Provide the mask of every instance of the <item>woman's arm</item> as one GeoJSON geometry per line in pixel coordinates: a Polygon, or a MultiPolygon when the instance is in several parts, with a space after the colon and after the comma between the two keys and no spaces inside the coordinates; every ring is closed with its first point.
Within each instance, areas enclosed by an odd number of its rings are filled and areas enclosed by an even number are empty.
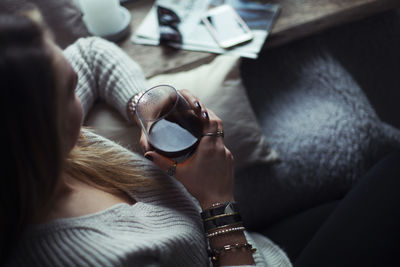
{"type": "Polygon", "coordinates": [[[94,37],[80,39],[64,50],[64,54],[78,74],[79,80],[76,92],[82,103],[85,118],[90,109],[98,98],[104,101],[118,110],[123,117],[127,119],[126,108],[128,100],[134,95],[148,88],[145,77],[139,65],[135,62],[116,45],[100,38],[94,37]]]}
{"type": "MultiPolygon", "coordinates": [[[[193,156],[184,162],[176,165],[176,171],[174,177],[182,183],[188,191],[193,196],[197,199],[203,211],[202,215],[205,229],[205,234],[208,238],[211,250],[214,257],[214,266],[254,265],[255,263],[253,256],[254,249],[252,249],[253,244],[249,244],[244,233],[244,228],[235,206],[229,203],[234,202],[233,191],[233,157],[231,153],[225,146],[222,136],[204,136],[201,140],[193,156]]],[[[187,91],[179,91],[187,100],[196,115],[202,120],[204,133],[215,133],[218,131],[223,131],[223,126],[222,122],[212,111],[205,108],[196,97],[192,95],[187,91]]],[[[144,136],[142,135],[141,142],[146,151],[145,156],[150,159],[163,170],[167,170],[173,163],[173,161],[151,150],[144,136]]]]}

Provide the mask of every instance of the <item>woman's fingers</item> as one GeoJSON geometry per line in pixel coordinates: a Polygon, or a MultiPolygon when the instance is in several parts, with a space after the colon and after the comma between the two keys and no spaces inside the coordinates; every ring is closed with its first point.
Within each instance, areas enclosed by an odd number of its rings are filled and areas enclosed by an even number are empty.
{"type": "Polygon", "coordinates": [[[203,104],[200,101],[200,100],[189,91],[185,89],[181,89],[183,90],[179,90],[179,92],[186,100],[189,104],[191,108],[197,116],[202,118],[203,119],[208,119],[208,115],[203,104]]]}
{"type": "Polygon", "coordinates": [[[150,150],[151,149],[150,144],[149,144],[145,134],[143,130],[142,129],[141,134],[140,140],[139,142],[141,147],[143,151],[144,154],[145,152],[150,150]]]}
{"type": "Polygon", "coordinates": [[[217,116],[215,114],[212,110],[208,109],[207,108],[207,112],[209,116],[209,118],[205,124],[204,122],[203,129],[203,134],[208,133],[213,133],[222,132],[224,129],[222,120],[217,116]]]}
{"type": "Polygon", "coordinates": [[[206,108],[200,101],[200,100],[189,91],[185,89],[181,89],[183,90],[179,90],[182,96],[186,99],[190,106],[197,116],[201,118],[206,125],[209,121],[211,125],[207,125],[207,130],[214,129],[215,131],[219,130],[223,130],[223,127],[221,119],[217,116],[216,116],[214,112],[206,108]]]}
{"type": "Polygon", "coordinates": [[[183,90],[179,90],[179,92],[186,100],[189,104],[193,110],[201,110],[202,106],[198,98],[191,93],[191,92],[186,89],[181,89],[183,90]]]}
{"type": "Polygon", "coordinates": [[[144,155],[147,159],[151,160],[155,164],[161,169],[167,173],[168,175],[173,176],[176,174],[177,167],[177,163],[174,161],[153,151],[149,151],[144,154],[144,155]]]}

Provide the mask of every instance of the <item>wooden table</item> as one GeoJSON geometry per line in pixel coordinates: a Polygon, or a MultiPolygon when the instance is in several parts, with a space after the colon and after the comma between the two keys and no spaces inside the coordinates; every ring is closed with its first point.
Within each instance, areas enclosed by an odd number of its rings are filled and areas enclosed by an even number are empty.
{"type": "MultiPolygon", "coordinates": [[[[266,49],[284,44],[289,42],[324,30],[344,23],[364,18],[371,15],[398,7],[400,7],[400,0],[272,0],[270,2],[279,3],[282,9],[278,19],[275,24],[266,42],[266,49]]],[[[180,50],[176,51],[156,46],[146,46],[133,44],[129,38],[120,43],[121,47],[134,59],[141,65],[145,73],[148,78],[158,74],[182,70],[198,66],[212,60],[216,56],[213,54],[180,50]]],[[[138,0],[124,5],[131,11],[132,17],[131,29],[132,27],[132,34],[140,24],[154,3],[154,0],[138,0]]]]}

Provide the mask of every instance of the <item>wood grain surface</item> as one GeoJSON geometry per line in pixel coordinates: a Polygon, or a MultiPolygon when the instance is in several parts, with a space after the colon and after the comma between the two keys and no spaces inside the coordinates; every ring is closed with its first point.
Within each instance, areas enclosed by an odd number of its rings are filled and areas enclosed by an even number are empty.
{"type": "MultiPolygon", "coordinates": [[[[281,5],[281,12],[265,44],[264,49],[266,49],[284,44],[297,39],[302,38],[335,26],[348,22],[364,18],[371,15],[398,7],[400,7],[400,0],[270,0],[281,5]]],[[[137,45],[132,43],[129,37],[119,44],[130,56],[140,64],[148,78],[158,74],[178,71],[195,67],[210,61],[216,56],[210,53],[175,50],[154,46],[137,45]]],[[[138,0],[124,5],[130,10],[132,16],[131,33],[138,27],[154,3],[154,0],[138,0]]]]}
{"type": "Polygon", "coordinates": [[[393,8],[400,7],[400,0],[271,0],[271,2],[278,3],[282,6],[281,13],[272,30],[271,34],[266,43],[267,47],[272,47],[287,43],[294,40],[301,38],[344,23],[361,19],[393,8]]]}

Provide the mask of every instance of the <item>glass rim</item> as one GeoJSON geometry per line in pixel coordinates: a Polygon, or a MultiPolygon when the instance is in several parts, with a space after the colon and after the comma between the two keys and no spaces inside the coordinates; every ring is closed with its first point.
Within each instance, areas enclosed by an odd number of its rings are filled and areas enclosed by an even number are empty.
{"type": "Polygon", "coordinates": [[[160,85],[156,85],[144,91],[139,98],[137,102],[135,112],[138,119],[142,122],[151,122],[158,121],[165,118],[166,117],[174,110],[178,103],[180,95],[176,88],[170,85],[166,84],[158,84],[160,85]],[[141,116],[139,114],[139,110],[138,106],[140,102],[144,95],[155,88],[159,87],[163,87],[161,86],[169,87],[173,89],[176,95],[177,96],[174,104],[170,109],[170,110],[163,115],[155,119],[149,119],[143,120],[141,116]]]}

